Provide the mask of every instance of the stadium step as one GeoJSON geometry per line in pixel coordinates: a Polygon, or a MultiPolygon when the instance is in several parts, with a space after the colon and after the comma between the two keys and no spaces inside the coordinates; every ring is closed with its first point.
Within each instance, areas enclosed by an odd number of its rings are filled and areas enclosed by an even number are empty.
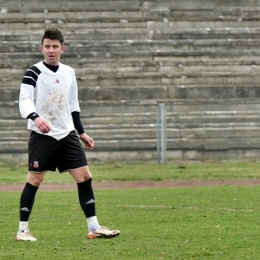
{"type": "Polygon", "coordinates": [[[164,102],[167,108],[167,146],[170,151],[223,151],[227,149],[258,149],[257,129],[259,128],[259,71],[260,57],[258,47],[260,33],[258,23],[259,1],[251,0],[229,1],[186,0],[136,1],[89,1],[64,0],[60,3],[48,0],[42,5],[35,1],[25,0],[16,4],[12,1],[2,1],[0,24],[0,152],[26,152],[29,133],[26,129],[26,120],[21,119],[17,103],[22,76],[26,68],[43,58],[39,49],[40,39],[45,27],[59,27],[63,32],[67,49],[60,61],[74,67],[78,81],[82,121],[89,134],[96,139],[96,151],[105,151],[112,149],[119,151],[137,150],[156,151],[156,121],[157,103],[164,102]]]}
{"type": "MultiPolygon", "coordinates": [[[[193,100],[224,99],[228,99],[245,100],[250,99],[254,100],[260,97],[260,92],[257,83],[259,80],[259,76],[254,78],[242,76],[234,77],[231,78],[225,77],[205,77],[203,82],[201,78],[193,79],[199,85],[186,85],[182,83],[191,83],[191,77],[184,80],[180,78],[178,79],[174,79],[176,86],[171,86],[171,83],[174,84],[172,78],[154,79],[135,79],[107,80],[106,79],[100,80],[80,79],[78,84],[83,86],[88,83],[92,82],[93,87],[86,87],[88,88],[79,87],[79,101],[89,101],[93,100],[100,101],[114,101],[123,102],[127,100],[134,101],[145,100],[157,100],[158,102],[184,100],[193,100]],[[210,87],[204,83],[210,82],[213,82],[224,83],[210,87]],[[146,81],[147,86],[138,87],[138,83],[142,82],[146,81]],[[109,81],[113,87],[104,86],[104,81],[109,81]],[[250,81],[255,84],[255,86],[249,85],[250,81]],[[229,83],[234,82],[236,83],[236,87],[229,83]],[[167,85],[162,83],[161,81],[167,82],[167,85]],[[131,84],[128,87],[127,84],[131,84]]],[[[8,82],[9,87],[0,87],[0,101],[5,102],[17,102],[19,97],[19,88],[22,80],[17,80],[8,82]]],[[[5,85],[8,80],[6,77],[6,81],[0,82],[0,86],[5,85]]]]}
{"type": "MultiPolygon", "coordinates": [[[[231,103],[205,103],[204,105],[200,103],[180,103],[167,105],[167,148],[169,151],[180,150],[186,151],[191,150],[197,151],[239,149],[259,149],[258,139],[260,123],[258,121],[260,110],[260,104],[257,102],[239,103],[235,101],[231,107],[231,103]]],[[[92,105],[86,104],[82,106],[82,122],[87,133],[95,139],[96,147],[96,151],[105,151],[111,147],[116,151],[139,150],[148,151],[156,149],[157,129],[156,117],[157,109],[157,105],[134,105],[130,106],[123,105],[115,107],[110,105],[92,105]]],[[[17,152],[26,151],[29,133],[26,129],[26,120],[20,118],[8,119],[9,118],[0,120],[0,134],[1,152],[6,152],[13,149],[17,152]],[[18,146],[14,147],[15,141],[18,141],[18,146]]]]}

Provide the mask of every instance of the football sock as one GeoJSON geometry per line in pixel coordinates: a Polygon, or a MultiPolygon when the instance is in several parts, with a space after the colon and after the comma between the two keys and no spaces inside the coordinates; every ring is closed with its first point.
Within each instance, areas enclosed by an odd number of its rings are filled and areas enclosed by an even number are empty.
{"type": "Polygon", "coordinates": [[[92,216],[94,217],[90,217],[85,220],[87,220],[88,230],[91,232],[95,232],[100,226],[99,224],[96,216],[92,216]]]}
{"type": "Polygon", "coordinates": [[[20,232],[25,231],[23,230],[29,231],[28,222],[29,221],[19,221],[19,227],[18,231],[20,232]]]}
{"type": "Polygon", "coordinates": [[[35,198],[36,193],[38,189],[38,187],[36,187],[27,182],[24,188],[20,198],[20,221],[28,221],[31,213],[35,198]]]}
{"type": "Polygon", "coordinates": [[[93,232],[99,228],[100,226],[97,219],[95,209],[95,202],[94,193],[92,187],[92,178],[91,178],[86,181],[81,183],[78,183],[78,191],[79,201],[82,209],[86,217],[89,232],[93,232]]]}
{"type": "Polygon", "coordinates": [[[96,216],[95,207],[95,202],[94,193],[92,187],[92,178],[91,178],[86,181],[77,184],[78,186],[78,195],[80,204],[83,211],[86,217],[87,218],[91,217],[96,216]]]}

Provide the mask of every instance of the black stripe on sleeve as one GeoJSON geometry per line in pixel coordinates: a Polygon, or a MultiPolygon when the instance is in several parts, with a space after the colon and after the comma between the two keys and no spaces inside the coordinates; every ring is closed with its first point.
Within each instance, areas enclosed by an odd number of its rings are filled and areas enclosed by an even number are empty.
{"type": "Polygon", "coordinates": [[[34,87],[36,86],[36,84],[38,77],[39,76],[41,72],[36,66],[33,66],[26,70],[26,71],[23,78],[22,83],[26,84],[31,85],[34,87]]]}

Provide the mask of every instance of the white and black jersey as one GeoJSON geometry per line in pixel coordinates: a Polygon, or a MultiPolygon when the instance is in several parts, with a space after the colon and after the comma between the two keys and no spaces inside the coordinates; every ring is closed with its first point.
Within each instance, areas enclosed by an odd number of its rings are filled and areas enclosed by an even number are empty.
{"type": "MultiPolygon", "coordinates": [[[[75,111],[80,112],[80,109],[78,101],[78,88],[74,70],[70,67],[59,62],[59,66],[58,71],[54,72],[45,66],[42,61],[33,65],[33,66],[26,70],[21,84],[19,100],[19,107],[22,118],[27,118],[32,113],[36,113],[41,117],[48,121],[51,128],[50,132],[46,134],[58,140],[59,140],[68,135],[74,128],[73,120],[71,113],[75,111]]],[[[27,128],[40,134],[42,134],[31,119],[28,119],[28,124],[27,128]]]]}

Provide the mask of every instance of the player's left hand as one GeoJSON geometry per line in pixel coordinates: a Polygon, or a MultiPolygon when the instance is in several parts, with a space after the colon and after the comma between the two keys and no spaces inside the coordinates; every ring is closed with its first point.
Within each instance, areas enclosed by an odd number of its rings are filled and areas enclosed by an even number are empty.
{"type": "Polygon", "coordinates": [[[90,150],[94,148],[94,140],[89,136],[85,133],[84,133],[80,135],[80,139],[84,142],[85,146],[85,149],[90,149],[90,150]]]}

